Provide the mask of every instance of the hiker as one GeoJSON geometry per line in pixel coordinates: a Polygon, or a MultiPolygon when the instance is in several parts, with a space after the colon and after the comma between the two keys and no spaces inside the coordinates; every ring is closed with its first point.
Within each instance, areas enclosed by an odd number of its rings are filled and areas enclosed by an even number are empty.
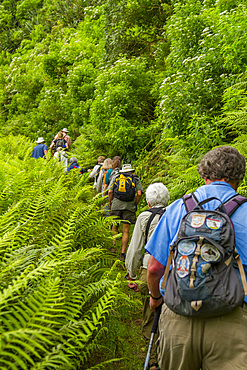
{"type": "Polygon", "coordinates": [[[238,199],[234,201],[237,189],[245,174],[245,159],[235,148],[228,146],[222,146],[209,151],[202,159],[198,166],[199,175],[204,179],[205,185],[199,187],[192,195],[188,195],[170,204],[145,247],[146,251],[151,254],[148,265],[148,271],[147,275],[150,294],[150,305],[153,311],[164,301],[159,322],[158,361],[161,370],[171,370],[230,369],[234,370],[246,368],[247,358],[247,293],[246,289],[247,251],[246,243],[247,235],[247,203],[240,204],[247,199],[238,194],[238,199]],[[229,254],[222,248],[223,238],[225,244],[230,242],[234,244],[234,233],[229,231],[234,226],[237,254],[229,254]],[[200,288],[205,297],[210,286],[213,297],[207,300],[203,298],[195,300],[192,295],[200,288]],[[190,230],[191,238],[186,236],[183,242],[179,237],[174,250],[174,260],[169,252],[169,248],[177,239],[177,235],[187,234],[190,230]],[[227,221],[222,215],[224,208],[226,212],[232,211],[231,220],[227,221]],[[219,236],[220,240],[211,245],[206,241],[215,236],[219,236]],[[162,289],[161,281],[167,264],[165,282],[162,289]],[[191,212],[187,213],[186,208],[190,210],[193,204],[197,204],[197,208],[191,212]],[[199,234],[196,242],[190,241],[193,236],[199,234]],[[220,206],[218,213],[216,218],[214,211],[220,206]],[[219,298],[213,295],[216,288],[219,298]],[[203,284],[207,284],[207,289],[202,290],[203,284]],[[171,259],[173,261],[172,268],[169,273],[171,259]],[[229,202],[223,207],[220,202],[229,202]],[[181,285],[185,285],[181,294],[181,285]],[[180,314],[174,312],[175,307],[180,314]],[[216,314],[217,310],[224,313],[216,314]],[[200,280],[200,287],[196,285],[200,280]],[[229,281],[225,280],[230,276],[229,281]]]}
{"type": "Polygon", "coordinates": [[[50,146],[51,153],[53,156],[53,147],[55,150],[55,154],[58,151],[64,150],[68,149],[68,145],[66,139],[64,139],[63,134],[62,132],[58,132],[57,137],[54,141],[53,140],[50,146]]]}
{"type": "Polygon", "coordinates": [[[102,166],[105,159],[105,157],[103,156],[99,156],[97,160],[97,164],[94,166],[93,170],[89,173],[89,177],[90,179],[94,179],[94,183],[93,187],[96,188],[97,180],[102,166]]]}
{"type": "Polygon", "coordinates": [[[37,141],[36,140],[37,145],[33,148],[32,155],[32,157],[38,159],[38,158],[42,158],[47,155],[48,150],[47,148],[47,144],[46,146],[45,141],[43,137],[39,137],[37,141]]]}
{"type": "MultiPolygon", "coordinates": [[[[68,136],[68,132],[69,132],[67,128],[63,128],[61,131],[63,135],[63,139],[65,139],[67,143],[68,148],[66,149],[69,149],[71,145],[71,139],[69,135],[68,136]]],[[[51,144],[58,138],[58,133],[57,133],[53,140],[51,144]]]]}
{"type": "Polygon", "coordinates": [[[121,168],[121,158],[118,156],[114,156],[112,159],[112,168],[110,168],[107,172],[105,177],[105,181],[104,190],[108,190],[107,189],[113,176],[119,173],[119,172],[121,168]]]}
{"type": "Polygon", "coordinates": [[[67,168],[67,153],[65,152],[68,147],[67,141],[63,138],[63,134],[62,132],[58,132],[57,137],[51,144],[50,146],[51,154],[60,162],[67,168]],[[53,147],[55,147],[55,151],[53,155],[53,147]]]}
{"type": "Polygon", "coordinates": [[[75,157],[71,157],[69,161],[70,163],[69,167],[67,168],[67,172],[69,172],[73,169],[80,169],[80,174],[83,174],[84,172],[83,168],[81,168],[77,162],[77,158],[75,157]]]}
{"type": "MultiPolygon", "coordinates": [[[[128,245],[130,224],[135,224],[136,218],[136,214],[137,206],[141,198],[143,191],[142,185],[139,177],[134,174],[134,170],[130,164],[124,164],[121,170],[111,179],[111,183],[109,185],[108,196],[111,210],[110,215],[116,217],[121,220],[122,224],[122,247],[121,251],[120,260],[124,261],[126,255],[125,253],[128,245]]],[[[118,233],[119,225],[115,226],[115,224],[112,228],[112,233],[117,234],[118,233]]]]}
{"type": "Polygon", "coordinates": [[[105,178],[108,170],[111,169],[112,169],[112,159],[110,158],[108,158],[104,160],[102,167],[97,180],[96,186],[96,190],[98,193],[102,193],[102,196],[106,195],[104,194],[105,178]]]}
{"type": "MultiPolygon", "coordinates": [[[[154,318],[154,314],[149,305],[149,291],[147,285],[147,267],[150,254],[144,253],[141,259],[142,250],[147,241],[150,237],[160,218],[163,214],[170,198],[168,190],[163,183],[155,183],[148,186],[146,190],[146,199],[149,209],[141,213],[138,217],[135,225],[130,243],[126,255],[125,266],[127,270],[127,276],[128,280],[133,281],[128,284],[129,288],[134,289],[136,292],[138,288],[142,295],[143,306],[142,319],[142,333],[148,349],[148,347],[151,335],[151,331],[154,318]],[[134,282],[137,277],[137,268],[141,258],[140,278],[138,279],[144,283],[137,286],[134,282]]],[[[153,345],[152,348],[149,363],[149,369],[153,370],[158,369],[158,365],[156,345],[153,345]]]]}

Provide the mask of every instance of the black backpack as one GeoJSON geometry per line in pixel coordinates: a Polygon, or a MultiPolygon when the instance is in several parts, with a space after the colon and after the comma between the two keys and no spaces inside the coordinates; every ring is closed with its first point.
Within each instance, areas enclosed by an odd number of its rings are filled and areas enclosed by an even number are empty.
{"type": "Polygon", "coordinates": [[[234,228],[230,217],[238,208],[242,204],[247,201],[246,198],[238,194],[233,197],[223,204],[222,202],[216,210],[204,210],[202,205],[216,198],[212,197],[200,202],[198,202],[194,194],[188,194],[183,197],[187,212],[181,222],[176,242],[171,247],[171,252],[169,256],[162,286],[165,290],[164,301],[169,308],[179,315],[197,317],[206,317],[222,315],[243,304],[244,297],[247,293],[247,289],[246,278],[242,264],[236,250],[234,228]],[[172,260],[172,268],[170,272],[169,271],[172,260]]]}
{"type": "Polygon", "coordinates": [[[57,139],[55,147],[55,153],[59,147],[64,148],[65,141],[63,140],[65,139],[57,139]]]}
{"type": "Polygon", "coordinates": [[[145,235],[145,245],[147,244],[147,240],[150,227],[151,224],[154,218],[158,213],[159,215],[159,220],[164,213],[166,209],[165,207],[154,207],[147,210],[149,212],[151,212],[151,214],[149,218],[146,226],[145,235]]]}
{"type": "MultiPolygon", "coordinates": [[[[153,220],[158,213],[159,217],[159,221],[160,219],[166,210],[166,208],[164,207],[154,207],[147,210],[149,212],[151,212],[151,214],[148,220],[145,231],[145,246],[147,243],[148,235],[150,227],[151,224],[153,220]]],[[[143,266],[143,262],[144,256],[147,252],[144,252],[141,259],[141,266],[143,266]]]]}
{"type": "Polygon", "coordinates": [[[101,169],[101,168],[103,165],[101,162],[98,166],[97,171],[95,177],[95,182],[97,182],[101,169]]]}
{"type": "Polygon", "coordinates": [[[133,201],[135,197],[135,192],[136,188],[135,181],[135,177],[136,176],[131,173],[119,173],[115,179],[113,186],[113,197],[114,197],[122,201],[133,201]]]}

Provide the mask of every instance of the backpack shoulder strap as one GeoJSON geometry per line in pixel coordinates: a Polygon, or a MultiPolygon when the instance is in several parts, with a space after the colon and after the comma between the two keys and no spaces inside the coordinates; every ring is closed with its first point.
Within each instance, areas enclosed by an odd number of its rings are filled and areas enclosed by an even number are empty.
{"type": "Polygon", "coordinates": [[[229,199],[224,203],[226,210],[227,215],[230,217],[231,217],[236,210],[244,203],[247,202],[247,198],[239,194],[237,194],[235,195],[229,199]]]}
{"type": "MultiPolygon", "coordinates": [[[[244,203],[247,202],[247,198],[239,194],[235,194],[232,198],[229,199],[224,203],[226,211],[226,212],[230,218],[236,210],[244,203]]],[[[242,262],[237,252],[235,258],[238,264],[238,266],[244,290],[244,294],[247,295],[247,285],[246,276],[242,262]]]]}
{"type": "Polygon", "coordinates": [[[188,193],[190,194],[185,194],[182,198],[186,208],[187,213],[193,210],[198,203],[199,203],[194,193],[188,193]]]}
{"type": "Polygon", "coordinates": [[[161,217],[165,211],[165,208],[163,207],[153,207],[155,208],[151,208],[147,211],[151,212],[151,214],[149,218],[146,226],[145,235],[145,245],[147,242],[147,240],[150,226],[154,218],[158,213],[160,216],[161,217]]]}

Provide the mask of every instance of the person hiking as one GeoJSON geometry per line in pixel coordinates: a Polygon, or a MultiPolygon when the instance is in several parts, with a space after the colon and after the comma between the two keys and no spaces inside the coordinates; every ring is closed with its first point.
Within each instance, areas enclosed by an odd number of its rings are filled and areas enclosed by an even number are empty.
{"type": "Polygon", "coordinates": [[[36,159],[41,158],[42,158],[47,155],[48,151],[47,146],[43,137],[39,137],[37,141],[36,140],[37,145],[33,148],[32,155],[32,157],[36,159]]]}
{"type": "Polygon", "coordinates": [[[68,149],[71,147],[71,139],[69,135],[68,134],[69,130],[67,128],[63,128],[62,130],[63,136],[63,138],[67,141],[68,149]]]}
{"type": "MultiPolygon", "coordinates": [[[[247,236],[247,203],[241,203],[247,199],[236,193],[239,185],[245,174],[245,159],[235,148],[228,146],[221,146],[210,151],[203,157],[198,166],[199,175],[204,179],[205,185],[199,187],[194,193],[176,201],[169,205],[144,249],[151,255],[148,265],[147,279],[150,292],[150,305],[153,311],[164,301],[159,322],[158,361],[161,370],[189,370],[212,369],[219,370],[224,369],[230,370],[245,369],[247,361],[247,293],[246,288],[247,254],[246,240],[247,236]],[[203,289],[203,284],[207,284],[208,289],[212,283],[221,299],[214,295],[211,299],[191,300],[190,305],[184,306],[189,300],[188,294],[193,295],[199,288],[203,289]],[[221,236],[226,238],[223,243],[236,242],[236,253],[228,255],[227,249],[223,249],[221,236]],[[221,314],[215,314],[213,308],[217,309],[219,304],[225,306],[229,296],[233,299],[228,304],[228,311],[221,314]],[[180,304],[181,314],[176,313],[166,305],[172,300],[180,304]],[[218,241],[208,245],[209,235],[219,237],[218,241]],[[177,236],[189,231],[191,235],[177,241],[177,236]],[[160,285],[167,264],[166,275],[164,279],[168,278],[162,289],[160,285]],[[170,271],[170,245],[174,257],[172,267],[170,271]],[[176,282],[185,286],[183,290],[171,286],[176,282]],[[189,211],[189,202],[196,203],[196,207],[189,211]],[[198,235],[197,242],[190,241],[193,235],[198,235]],[[202,311],[206,304],[211,310],[202,311]],[[183,311],[186,306],[189,311],[183,311]],[[200,311],[205,313],[200,317],[200,311]],[[231,211],[227,217],[230,207],[231,211]],[[182,292],[185,296],[181,297],[182,292]],[[229,275],[230,279],[226,280],[229,275]]],[[[207,295],[207,290],[200,290],[207,295]]]]}
{"type": "MultiPolygon", "coordinates": [[[[138,176],[134,174],[134,170],[130,164],[124,164],[121,170],[111,180],[109,185],[108,196],[111,210],[110,215],[115,217],[122,221],[122,245],[120,257],[120,260],[124,261],[126,255],[125,253],[127,248],[129,237],[129,230],[131,224],[135,224],[136,220],[136,214],[137,206],[141,198],[143,191],[142,185],[140,180],[138,176]]],[[[112,228],[112,233],[117,234],[118,233],[119,225],[115,226],[115,224],[112,228]]]]}
{"type": "MultiPolygon", "coordinates": [[[[69,135],[68,134],[69,130],[67,128],[63,128],[61,131],[63,135],[63,139],[65,139],[67,143],[68,147],[68,149],[70,148],[71,144],[71,139],[69,135]]],[[[54,138],[51,144],[58,138],[58,133],[57,133],[54,138]]]]}
{"type": "MultiPolygon", "coordinates": [[[[141,264],[139,280],[144,283],[138,285],[139,290],[142,296],[143,305],[142,316],[142,332],[147,348],[149,344],[151,335],[151,331],[154,318],[154,314],[149,305],[149,297],[148,295],[149,291],[147,285],[147,269],[148,261],[150,256],[147,252],[143,254],[142,259],[141,256],[143,247],[149,239],[164,212],[170,198],[168,190],[163,183],[155,183],[148,186],[146,190],[146,199],[149,209],[139,214],[133,232],[132,236],[126,255],[125,265],[127,272],[127,278],[131,281],[135,281],[137,277],[137,268],[141,258],[142,260],[141,264]]],[[[149,369],[152,370],[158,369],[158,363],[156,345],[154,344],[151,351],[149,363],[149,369]]],[[[132,289],[137,290],[137,284],[129,282],[128,286],[132,289]]],[[[158,334],[156,334],[155,341],[157,338],[158,334]]]]}
{"type": "Polygon", "coordinates": [[[106,195],[104,193],[105,178],[108,170],[111,169],[112,169],[112,159],[110,158],[108,158],[104,160],[102,167],[97,180],[96,186],[96,190],[98,193],[102,193],[102,196],[106,195]]]}
{"type": "Polygon", "coordinates": [[[104,190],[107,190],[108,187],[113,176],[114,176],[119,173],[119,172],[121,168],[121,158],[118,156],[114,156],[112,159],[112,168],[109,169],[106,174],[105,179],[104,190]]]}
{"type": "Polygon", "coordinates": [[[73,169],[77,169],[81,171],[79,171],[82,175],[84,172],[83,168],[81,168],[77,162],[77,158],[75,157],[71,157],[69,161],[70,163],[69,167],[67,168],[67,172],[69,172],[73,169]]]}
{"type": "Polygon", "coordinates": [[[93,169],[89,174],[89,179],[94,179],[94,183],[93,187],[96,188],[97,180],[102,166],[105,159],[105,157],[103,156],[99,156],[97,160],[97,164],[93,167],[93,169]]]}
{"type": "Polygon", "coordinates": [[[67,168],[67,153],[65,152],[68,147],[67,141],[63,138],[63,134],[62,132],[58,132],[57,137],[51,144],[50,146],[51,154],[60,162],[67,168]],[[55,149],[54,155],[53,152],[53,146],[55,149]]]}
{"type": "Polygon", "coordinates": [[[62,132],[58,132],[57,137],[54,141],[53,140],[50,146],[51,153],[53,156],[56,152],[60,151],[63,151],[67,149],[68,149],[68,145],[66,140],[64,139],[63,134],[62,132]],[[55,153],[53,155],[53,149],[55,153]]]}

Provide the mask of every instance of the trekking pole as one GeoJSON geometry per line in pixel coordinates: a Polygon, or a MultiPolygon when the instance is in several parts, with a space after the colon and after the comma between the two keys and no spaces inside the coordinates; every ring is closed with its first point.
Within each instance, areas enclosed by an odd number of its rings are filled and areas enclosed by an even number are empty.
{"type": "Polygon", "coordinates": [[[154,337],[157,331],[159,318],[160,316],[162,306],[163,302],[156,308],[155,314],[151,331],[151,335],[150,340],[146,357],[143,370],[147,370],[148,368],[149,360],[153,343],[154,337]]]}

